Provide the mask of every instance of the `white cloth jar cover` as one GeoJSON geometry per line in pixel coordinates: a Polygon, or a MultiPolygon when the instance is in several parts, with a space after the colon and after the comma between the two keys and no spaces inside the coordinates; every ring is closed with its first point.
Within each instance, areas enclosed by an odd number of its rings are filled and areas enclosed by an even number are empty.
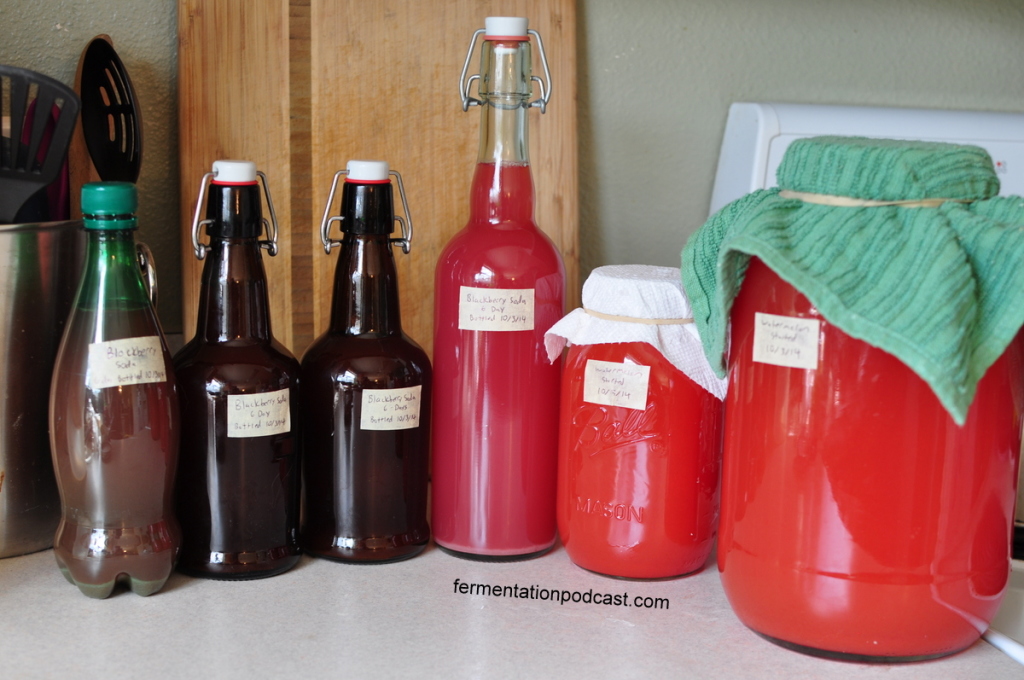
{"type": "Polygon", "coordinates": [[[607,343],[646,342],[654,347],[671,363],[699,385],[719,399],[724,399],[728,380],[716,376],[705,357],[698,332],[692,320],[691,306],[683,288],[679,268],[644,265],[610,265],[595,268],[584,284],[582,294],[583,308],[574,309],[545,333],[545,345],[549,360],[553,362],[567,345],[585,345],[607,343]]]}

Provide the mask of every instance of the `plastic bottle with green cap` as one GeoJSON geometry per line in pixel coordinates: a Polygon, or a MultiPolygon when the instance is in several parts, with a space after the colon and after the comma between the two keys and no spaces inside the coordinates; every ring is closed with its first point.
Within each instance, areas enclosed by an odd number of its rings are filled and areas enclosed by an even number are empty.
{"type": "Polygon", "coordinates": [[[83,186],[81,202],[87,238],[87,253],[83,276],[60,346],[51,383],[50,414],[51,449],[62,502],[62,516],[54,541],[55,560],[67,579],[90,597],[107,598],[120,581],[142,596],[160,591],[172,570],[179,551],[180,531],[172,512],[173,484],[178,452],[178,400],[171,360],[150,296],[155,287],[148,249],[135,242],[137,196],[133,183],[94,183],[83,186]],[[143,265],[148,269],[150,284],[143,279],[143,265]]]}

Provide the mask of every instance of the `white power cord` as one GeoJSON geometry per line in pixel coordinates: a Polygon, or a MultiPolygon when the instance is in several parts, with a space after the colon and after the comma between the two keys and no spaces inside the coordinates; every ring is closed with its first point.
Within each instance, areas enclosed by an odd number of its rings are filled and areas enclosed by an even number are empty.
{"type": "Polygon", "coordinates": [[[987,642],[1006,654],[1019,663],[1024,665],[1024,646],[1007,636],[991,628],[989,628],[982,636],[987,642]]]}

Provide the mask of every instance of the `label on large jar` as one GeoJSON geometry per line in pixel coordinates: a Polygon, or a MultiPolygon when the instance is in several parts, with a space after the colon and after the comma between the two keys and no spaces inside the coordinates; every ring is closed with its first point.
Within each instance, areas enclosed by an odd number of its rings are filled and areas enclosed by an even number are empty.
{"type": "Polygon", "coordinates": [[[412,387],[387,389],[371,389],[363,390],[362,395],[360,426],[361,430],[399,430],[419,427],[420,406],[422,386],[417,385],[412,387]]]}
{"type": "Polygon", "coordinates": [[[291,429],[290,414],[290,390],[286,388],[277,391],[249,394],[227,395],[227,434],[228,438],[242,438],[266,436],[288,433],[291,429]]]}
{"type": "Polygon", "coordinates": [[[583,398],[585,402],[596,404],[621,407],[637,410],[646,410],[650,372],[650,367],[631,363],[620,363],[595,360],[588,360],[585,367],[583,398]]]}
{"type": "Polygon", "coordinates": [[[167,381],[167,377],[160,338],[156,336],[146,336],[91,343],[88,350],[87,387],[97,389],[167,381]]]}
{"type": "Polygon", "coordinates": [[[534,329],[534,313],[535,293],[534,289],[498,289],[461,286],[459,304],[459,329],[478,331],[528,331],[534,329]]]}
{"type": "Polygon", "coordinates": [[[755,316],[753,351],[753,361],[786,367],[809,369],[818,368],[820,322],[815,319],[809,319],[776,315],[757,312],[755,316]]]}

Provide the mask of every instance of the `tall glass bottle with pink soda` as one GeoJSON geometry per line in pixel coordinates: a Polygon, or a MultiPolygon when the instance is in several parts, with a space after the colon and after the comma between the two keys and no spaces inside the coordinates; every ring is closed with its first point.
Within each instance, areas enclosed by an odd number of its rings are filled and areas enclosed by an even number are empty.
{"type": "Polygon", "coordinates": [[[540,98],[532,102],[531,35],[535,38],[543,61],[543,46],[524,18],[491,17],[473,39],[460,85],[464,109],[473,104],[481,107],[481,129],[478,161],[472,184],[469,223],[449,242],[439,258],[435,275],[434,372],[435,393],[432,447],[432,529],[438,546],[456,556],[488,560],[517,560],[542,554],[552,547],[556,533],[555,509],[559,408],[560,365],[547,362],[543,333],[563,316],[565,275],[561,256],[550,239],[539,230],[533,218],[534,198],[527,143],[528,111],[531,106],[546,107],[551,81],[540,81],[540,98]],[[470,97],[465,74],[479,34],[483,33],[480,75],[469,78],[478,82],[478,99],[470,97]]]}

